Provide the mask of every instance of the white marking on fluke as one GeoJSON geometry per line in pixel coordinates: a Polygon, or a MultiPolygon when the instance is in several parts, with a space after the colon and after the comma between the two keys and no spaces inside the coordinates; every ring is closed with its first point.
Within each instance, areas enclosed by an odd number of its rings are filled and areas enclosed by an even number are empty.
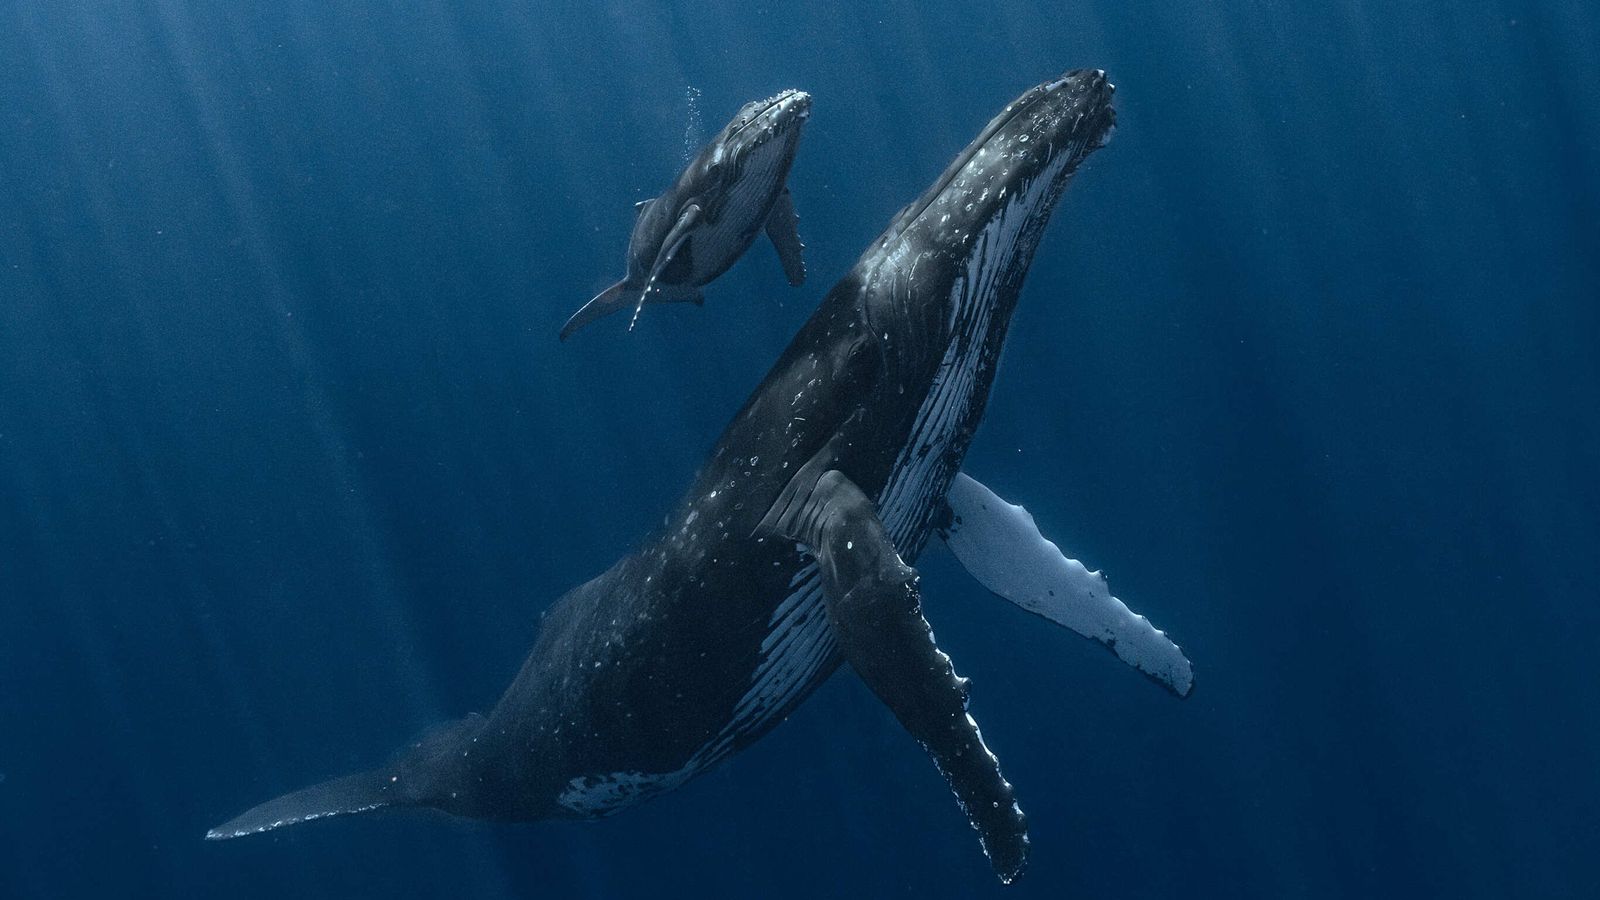
{"type": "Polygon", "coordinates": [[[215,828],[207,831],[206,840],[223,840],[263,833],[282,827],[340,815],[355,814],[372,811],[387,806],[387,803],[373,803],[346,809],[336,809],[316,811],[297,816],[287,817],[250,828],[230,830],[215,828]]]}

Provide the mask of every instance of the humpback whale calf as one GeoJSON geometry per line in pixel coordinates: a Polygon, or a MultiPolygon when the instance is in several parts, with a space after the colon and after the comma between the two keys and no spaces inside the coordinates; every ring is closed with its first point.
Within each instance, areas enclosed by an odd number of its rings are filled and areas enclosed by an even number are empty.
{"type": "Polygon", "coordinates": [[[1190,665],[1176,645],[1108,592],[1105,582],[1040,535],[1030,516],[958,471],[985,406],[1022,282],[1057,200],[1082,160],[1104,144],[1113,128],[1112,87],[1103,72],[1078,70],[1027,91],[1002,110],[920,198],[906,207],[825,298],[718,440],[708,460],[662,528],[601,575],[569,592],[549,610],[523,667],[493,709],[437,729],[380,768],[326,782],[257,806],[207,834],[212,839],[240,837],[307,820],[390,807],[430,807],[465,816],[502,820],[603,816],[683,784],[767,733],[841,665],[847,663],[932,758],[959,801],[1000,879],[1010,881],[1022,869],[1027,850],[1026,820],[968,708],[969,685],[938,645],[920,606],[915,560],[935,533],[988,590],[1109,646],[1117,655],[1182,697],[1193,683],[1190,665]]]}
{"type": "Polygon", "coordinates": [[[789,89],[767,100],[748,102],[690,163],[666,193],[635,205],[637,213],[628,248],[626,276],[581,307],[559,331],[562,341],[588,323],[625,308],[633,308],[631,330],[645,302],[704,302],[699,289],[721,275],[747,250],[763,227],[776,249],[789,284],[797,286],[804,282],[805,273],[796,212],[786,182],[811,105],[809,94],[789,89]]]}

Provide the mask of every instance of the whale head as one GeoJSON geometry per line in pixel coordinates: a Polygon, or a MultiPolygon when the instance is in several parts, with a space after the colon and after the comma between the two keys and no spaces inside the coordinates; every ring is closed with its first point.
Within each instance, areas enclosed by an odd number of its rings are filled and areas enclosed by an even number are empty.
{"type": "Polygon", "coordinates": [[[711,142],[701,160],[701,177],[726,189],[735,184],[760,195],[770,192],[785,178],[796,154],[803,124],[809,117],[813,100],[807,92],[790,89],[764,100],[753,101],[744,105],[711,142]]]}
{"type": "Polygon", "coordinates": [[[1086,156],[1105,145],[1115,127],[1114,88],[1102,70],[1076,70],[1027,91],[1002,110],[921,196],[901,211],[857,266],[866,293],[869,320],[912,322],[919,343],[933,351],[981,326],[997,341],[1004,330],[1040,236],[1064,188],[1086,156]],[[990,329],[998,318],[1000,329],[990,329]]]}

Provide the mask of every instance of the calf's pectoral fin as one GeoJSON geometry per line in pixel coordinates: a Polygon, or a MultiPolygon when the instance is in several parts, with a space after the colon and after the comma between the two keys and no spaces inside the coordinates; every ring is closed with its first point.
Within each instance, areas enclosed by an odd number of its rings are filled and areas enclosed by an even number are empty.
{"type": "Polygon", "coordinates": [[[763,522],[763,531],[803,543],[816,558],[822,576],[826,608],[843,656],[858,675],[932,757],[970,819],[998,876],[1009,883],[1024,866],[1028,847],[1026,820],[967,707],[968,682],[954,672],[950,658],[937,646],[930,627],[921,612],[916,572],[902,561],[869,499],[841,471],[832,468],[818,475],[804,471],[796,477],[808,482],[785,494],[763,522]]]}
{"type": "Polygon", "coordinates": [[[991,592],[1025,609],[1107,645],[1118,657],[1181,697],[1187,697],[1193,686],[1192,666],[1179,647],[1141,615],[1137,615],[1111,593],[1104,577],[1065,555],[1040,533],[1032,517],[1024,508],[1007,503],[983,485],[963,473],[957,475],[946,497],[948,514],[940,535],[964,567],[991,592]]]}
{"type": "Polygon", "coordinates": [[[657,274],[658,281],[650,299],[653,301],[662,300],[663,294],[672,292],[672,289],[693,288],[690,283],[694,273],[694,256],[695,242],[692,235],[687,235],[675,245],[670,258],[659,270],[657,274]]]}
{"type": "Polygon", "coordinates": [[[793,286],[799,286],[804,282],[806,274],[803,256],[803,246],[798,233],[798,218],[789,188],[785,186],[779,194],[770,211],[765,224],[765,230],[778,255],[788,281],[793,286]]]}
{"type": "Polygon", "coordinates": [[[690,203],[683,210],[663,241],[643,289],[638,298],[628,329],[632,331],[645,304],[657,288],[657,282],[680,251],[686,249],[692,231],[702,216],[702,209],[697,203],[690,203]]]}

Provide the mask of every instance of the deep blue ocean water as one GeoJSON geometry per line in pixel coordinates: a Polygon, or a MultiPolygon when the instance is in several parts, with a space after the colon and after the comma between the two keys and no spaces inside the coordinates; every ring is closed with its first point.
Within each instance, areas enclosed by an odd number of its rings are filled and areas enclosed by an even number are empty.
{"type": "Polygon", "coordinates": [[[597,824],[484,825],[425,814],[354,817],[216,845],[204,830],[268,795],[378,762],[427,725],[489,707],[521,662],[542,608],[627,550],[677,498],[725,422],[834,279],[1007,100],[1070,67],[1105,67],[1118,85],[1119,132],[1071,187],[1039,249],[968,471],[1032,510],[1047,533],[1183,645],[1198,670],[1194,697],[1179,702],[1090,644],[987,595],[936,545],[920,561],[928,616],[975,691],[973,706],[1031,818],[1034,855],[1012,897],[1600,897],[1600,464],[1600,10],[1585,2],[860,3],[185,3],[162,0],[0,1],[0,897],[650,897],[989,896],[1002,892],[932,765],[847,670],[751,750],[673,794],[597,824]],[[804,87],[816,101],[792,178],[812,279],[792,290],[763,246],[709,288],[707,307],[652,307],[631,336],[610,320],[562,346],[553,336],[570,311],[620,274],[633,203],[662,189],[683,163],[685,131],[704,138],[747,99],[804,87]]]}

